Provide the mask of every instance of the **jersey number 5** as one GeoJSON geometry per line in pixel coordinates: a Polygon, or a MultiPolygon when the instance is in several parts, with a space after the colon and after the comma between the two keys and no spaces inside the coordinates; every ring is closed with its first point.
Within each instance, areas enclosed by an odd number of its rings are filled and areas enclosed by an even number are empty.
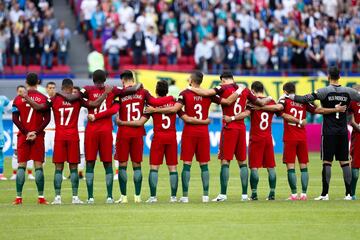
{"type": "Polygon", "coordinates": [[[162,121],[163,119],[162,127],[163,129],[167,129],[169,128],[171,123],[170,118],[171,117],[169,117],[164,114],[162,114],[162,121]]]}

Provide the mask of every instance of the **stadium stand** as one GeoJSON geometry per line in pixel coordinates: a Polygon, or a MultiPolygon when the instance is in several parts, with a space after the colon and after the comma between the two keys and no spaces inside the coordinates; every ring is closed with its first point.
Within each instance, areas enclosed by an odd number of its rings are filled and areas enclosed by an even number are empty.
{"type": "Polygon", "coordinates": [[[345,73],[357,71],[360,54],[359,41],[360,30],[359,1],[315,0],[258,0],[206,1],[195,0],[183,1],[161,1],[79,0],[71,0],[70,2],[88,41],[95,49],[106,54],[106,69],[111,72],[126,68],[142,68],[159,70],[188,71],[197,68],[207,72],[217,73],[225,68],[235,69],[237,73],[252,72],[295,72],[308,72],[314,69],[322,69],[330,65],[340,65],[345,73]]]}
{"type": "Polygon", "coordinates": [[[26,1],[0,1],[0,70],[3,78],[20,77],[25,75],[28,71],[32,71],[40,73],[45,76],[60,76],[69,74],[72,70],[67,64],[67,56],[70,45],[71,34],[69,29],[65,25],[63,21],[58,21],[54,16],[53,2],[50,0],[30,0],[26,1]]]}

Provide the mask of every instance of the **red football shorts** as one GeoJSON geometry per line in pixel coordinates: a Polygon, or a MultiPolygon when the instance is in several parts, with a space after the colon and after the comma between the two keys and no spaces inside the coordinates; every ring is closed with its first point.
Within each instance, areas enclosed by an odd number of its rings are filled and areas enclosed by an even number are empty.
{"type": "Polygon", "coordinates": [[[120,162],[127,162],[130,154],[131,161],[136,163],[140,163],[142,162],[143,150],[143,144],[144,144],[142,135],[138,137],[127,137],[129,138],[123,137],[117,137],[116,141],[115,154],[115,160],[117,160],[120,162]]]}
{"type": "Polygon", "coordinates": [[[28,162],[26,161],[33,160],[39,162],[44,162],[45,153],[44,140],[44,134],[39,134],[34,141],[28,141],[26,140],[26,136],[22,134],[19,134],[18,137],[17,147],[18,155],[18,161],[19,163],[24,162],[28,162]]]}
{"type": "Polygon", "coordinates": [[[98,152],[100,156],[100,160],[103,162],[112,162],[112,151],[113,147],[112,140],[113,140],[112,131],[91,131],[87,129],[86,128],[85,135],[85,157],[87,161],[94,161],[98,158],[97,157],[98,152]]]}
{"type": "Polygon", "coordinates": [[[351,144],[350,153],[352,160],[351,167],[354,168],[360,168],[360,134],[358,134],[355,136],[352,135],[351,140],[351,144]]]}
{"type": "Polygon", "coordinates": [[[187,136],[182,135],[181,144],[181,160],[185,161],[186,162],[192,162],[194,154],[196,156],[196,160],[200,163],[206,163],[210,161],[210,140],[208,132],[206,132],[206,133],[200,136],[187,136]]]}
{"type": "Polygon", "coordinates": [[[223,128],[221,132],[220,143],[219,150],[218,159],[223,160],[231,161],[232,160],[234,155],[238,161],[245,161],[246,159],[246,130],[236,129],[229,129],[223,128]]]}
{"type": "Polygon", "coordinates": [[[62,163],[66,162],[71,163],[79,163],[80,161],[80,150],[79,141],[65,140],[55,140],[54,147],[53,159],[53,163],[62,163]]]}
{"type": "Polygon", "coordinates": [[[305,164],[309,163],[307,142],[305,141],[286,141],[284,142],[283,159],[283,163],[292,164],[294,164],[296,160],[296,155],[300,164],[305,164]]]}
{"type": "Polygon", "coordinates": [[[178,164],[177,155],[177,146],[176,135],[173,135],[169,136],[155,136],[152,140],[150,151],[150,165],[160,165],[163,163],[164,155],[166,160],[166,164],[169,166],[175,166],[178,164]]]}
{"type": "Polygon", "coordinates": [[[272,139],[272,137],[267,137],[256,141],[250,140],[249,147],[249,167],[252,168],[273,168],[277,165],[275,164],[274,149],[272,139]]]}

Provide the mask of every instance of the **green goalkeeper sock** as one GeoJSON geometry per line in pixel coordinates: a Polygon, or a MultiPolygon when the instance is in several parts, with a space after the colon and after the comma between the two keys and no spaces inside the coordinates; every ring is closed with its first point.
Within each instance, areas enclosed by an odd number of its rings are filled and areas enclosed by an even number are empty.
{"type": "Polygon", "coordinates": [[[88,195],[88,199],[93,198],[93,188],[94,172],[94,167],[93,165],[87,164],[86,169],[86,173],[85,178],[86,176],[86,182],[88,195]]]}
{"type": "Polygon", "coordinates": [[[270,193],[269,196],[275,196],[276,180],[276,173],[274,168],[269,168],[268,171],[269,176],[268,177],[269,185],[270,189],[270,193]]]}
{"type": "Polygon", "coordinates": [[[208,196],[209,192],[209,175],[208,166],[207,164],[205,165],[200,165],[201,171],[201,176],[203,187],[203,196],[208,196]]]}
{"type": "Polygon", "coordinates": [[[227,187],[229,178],[229,165],[225,164],[224,163],[221,167],[220,178],[221,190],[221,194],[226,195],[227,191],[227,187]]]}
{"type": "Polygon", "coordinates": [[[302,193],[306,193],[307,191],[309,179],[308,169],[307,168],[303,168],[302,170],[301,168],[301,179],[302,189],[302,193]]]}
{"type": "Polygon", "coordinates": [[[37,186],[38,194],[39,196],[43,196],[44,194],[44,177],[43,168],[39,168],[35,169],[35,181],[37,186]]]}
{"type": "Polygon", "coordinates": [[[78,170],[76,169],[71,169],[70,172],[70,177],[72,188],[72,195],[74,196],[78,196],[79,179],[78,170]]]}
{"type": "Polygon", "coordinates": [[[152,169],[150,171],[148,180],[149,184],[151,197],[155,197],[156,195],[156,191],[158,180],[158,170],[152,169]]]}
{"type": "Polygon", "coordinates": [[[107,192],[107,196],[108,198],[112,198],[113,184],[113,169],[111,165],[110,167],[106,167],[105,170],[106,176],[105,176],[107,192]]]}
{"type": "Polygon", "coordinates": [[[54,183],[55,195],[61,195],[61,191],[62,179],[63,181],[62,176],[63,178],[62,174],[62,170],[60,170],[56,169],[54,175],[54,183]]]}
{"type": "Polygon", "coordinates": [[[17,196],[20,197],[22,196],[22,192],[25,181],[25,169],[26,171],[25,167],[18,167],[17,173],[16,176],[16,186],[17,196]]]}
{"type": "Polygon", "coordinates": [[[172,197],[176,197],[177,193],[178,185],[178,173],[176,172],[170,172],[170,181],[171,191],[171,195],[172,197]]]}
{"type": "Polygon", "coordinates": [[[257,187],[259,180],[258,170],[256,169],[251,169],[250,174],[250,185],[252,192],[253,195],[256,195],[257,193],[257,187]]]}
{"type": "Polygon", "coordinates": [[[296,194],[297,192],[297,188],[296,184],[297,186],[296,180],[297,182],[296,176],[295,169],[288,169],[287,172],[288,181],[291,191],[292,194],[296,194]]]}
{"type": "Polygon", "coordinates": [[[243,195],[247,195],[248,183],[248,169],[246,164],[241,164],[240,167],[240,176],[242,188],[242,193],[243,195]]]}
{"type": "Polygon", "coordinates": [[[141,192],[142,180],[142,176],[141,167],[134,167],[133,170],[134,170],[134,174],[133,179],[135,187],[135,195],[139,196],[141,192]]]}
{"type": "Polygon", "coordinates": [[[359,168],[352,168],[352,174],[351,189],[351,196],[355,196],[356,194],[356,187],[359,176],[359,168]]]}
{"type": "Polygon", "coordinates": [[[188,196],[189,183],[190,179],[190,173],[191,165],[185,164],[183,165],[182,176],[182,182],[183,196],[186,197],[188,196]]]}
{"type": "Polygon", "coordinates": [[[119,169],[118,175],[118,179],[120,188],[121,195],[122,195],[126,196],[127,192],[127,169],[126,165],[125,167],[123,166],[121,166],[117,169],[119,169]]]}

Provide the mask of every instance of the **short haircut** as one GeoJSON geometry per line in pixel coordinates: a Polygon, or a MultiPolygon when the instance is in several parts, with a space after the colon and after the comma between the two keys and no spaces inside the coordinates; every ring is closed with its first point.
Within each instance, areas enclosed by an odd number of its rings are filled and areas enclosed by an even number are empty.
{"type": "Polygon", "coordinates": [[[159,80],[157,83],[156,88],[156,92],[158,96],[163,97],[167,95],[168,94],[168,90],[169,86],[167,81],[163,80],[159,80]]]}
{"type": "Polygon", "coordinates": [[[51,85],[57,86],[56,85],[56,83],[51,81],[52,82],[48,82],[46,85],[46,89],[47,88],[51,85]]]}
{"type": "Polygon", "coordinates": [[[23,85],[18,85],[16,88],[17,92],[20,88],[25,88],[23,89],[27,88],[23,85]]]}
{"type": "Polygon", "coordinates": [[[192,73],[191,76],[192,82],[193,80],[196,84],[200,85],[201,84],[203,80],[203,76],[204,76],[202,72],[198,71],[196,71],[192,73]]]}
{"type": "Polygon", "coordinates": [[[220,76],[220,80],[222,80],[224,78],[229,78],[233,79],[233,75],[232,72],[228,71],[223,72],[220,76]]]}
{"type": "Polygon", "coordinates": [[[122,72],[120,76],[120,79],[125,81],[129,81],[129,80],[133,81],[134,79],[134,77],[132,71],[128,70],[126,70],[122,72]]]}
{"type": "Polygon", "coordinates": [[[257,81],[253,82],[251,86],[251,90],[252,90],[257,93],[263,93],[264,91],[264,86],[260,81],[257,81]]]}
{"type": "Polygon", "coordinates": [[[339,67],[333,66],[331,67],[329,67],[328,72],[328,74],[331,80],[338,80],[340,77],[340,72],[338,68],[339,67]]]}
{"type": "Polygon", "coordinates": [[[71,79],[67,78],[65,78],[64,80],[63,78],[62,85],[62,89],[67,88],[73,87],[73,81],[71,79]]]}
{"type": "Polygon", "coordinates": [[[105,71],[98,69],[99,70],[95,70],[93,73],[93,82],[96,83],[104,83],[106,80],[106,75],[105,71]]]}
{"type": "Polygon", "coordinates": [[[291,94],[296,92],[296,88],[294,83],[292,82],[288,82],[283,85],[283,90],[290,94],[291,94]]]}
{"type": "Polygon", "coordinates": [[[39,83],[39,79],[37,74],[35,73],[28,73],[26,77],[26,83],[30,86],[35,86],[39,83]]]}
{"type": "Polygon", "coordinates": [[[81,88],[78,86],[74,86],[73,89],[75,89],[79,91],[80,93],[81,88]]]}

